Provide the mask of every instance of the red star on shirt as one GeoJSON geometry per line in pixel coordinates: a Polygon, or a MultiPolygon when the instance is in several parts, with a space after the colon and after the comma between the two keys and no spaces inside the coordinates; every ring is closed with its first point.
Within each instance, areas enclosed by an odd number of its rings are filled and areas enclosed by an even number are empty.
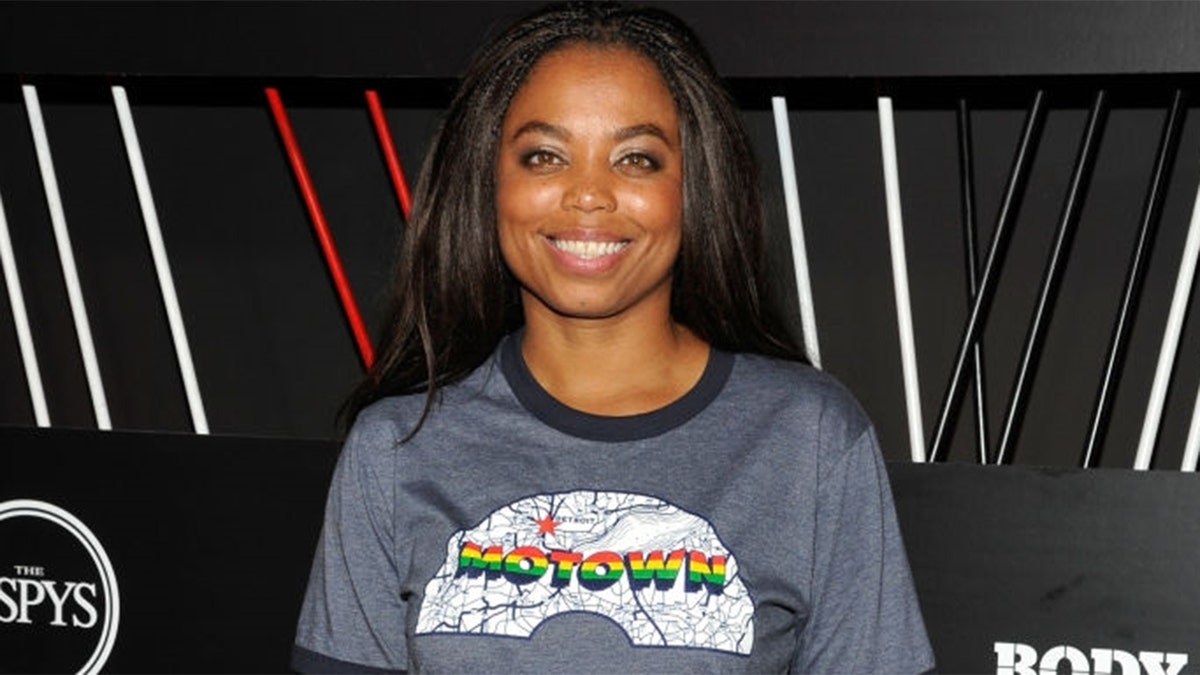
{"type": "Polygon", "coordinates": [[[554,520],[550,514],[548,514],[543,517],[535,521],[538,525],[538,535],[548,534],[553,535],[555,534],[555,529],[560,523],[554,520]]]}

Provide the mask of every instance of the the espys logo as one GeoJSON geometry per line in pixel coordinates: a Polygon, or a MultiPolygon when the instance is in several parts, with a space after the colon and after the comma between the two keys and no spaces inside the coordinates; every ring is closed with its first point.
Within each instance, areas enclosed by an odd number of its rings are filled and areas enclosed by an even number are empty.
{"type": "Polygon", "coordinates": [[[98,673],[107,660],[115,642],[119,620],[119,595],[112,565],[100,542],[79,519],[59,507],[40,501],[24,499],[0,502],[0,672],[59,672],[98,673]]]}
{"type": "Polygon", "coordinates": [[[1032,646],[1020,643],[996,642],[993,647],[997,658],[996,667],[997,675],[1054,675],[1065,672],[1074,675],[1112,675],[1119,672],[1123,675],[1179,675],[1190,659],[1187,654],[1156,651],[1139,651],[1136,655],[1128,651],[1108,648],[1092,648],[1086,651],[1072,646],[1060,645],[1052,647],[1039,657],[1037,650],[1032,646]]]}

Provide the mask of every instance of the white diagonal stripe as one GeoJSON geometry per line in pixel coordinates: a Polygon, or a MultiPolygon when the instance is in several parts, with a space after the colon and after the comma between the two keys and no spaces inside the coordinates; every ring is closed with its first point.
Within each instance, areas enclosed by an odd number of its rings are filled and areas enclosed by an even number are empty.
{"type": "Polygon", "coordinates": [[[70,240],[40,104],[35,85],[23,85],[22,90],[35,147],[40,171],[69,301],[98,428],[104,430],[112,430],[107,402],[70,240]]]}
{"type": "Polygon", "coordinates": [[[785,200],[786,213],[788,221],[794,269],[805,347],[810,360],[815,367],[821,367],[814,303],[801,212],[786,99],[782,97],[772,97],[772,102],[785,200]]]}
{"type": "Polygon", "coordinates": [[[901,208],[897,157],[892,102],[889,97],[879,97],[878,104],[889,235],[904,381],[912,461],[917,462],[926,462],[925,446],[915,346],[901,208]]]}
{"type": "Polygon", "coordinates": [[[160,289],[168,319],[181,376],[184,384],[194,429],[197,434],[209,434],[209,429],[188,340],[164,242],[127,94],[122,86],[112,86],[112,93],[141,209],[160,289]]]}
{"type": "Polygon", "coordinates": [[[0,258],[15,325],[29,392],[37,426],[45,428],[51,425],[34,344],[29,324],[15,258],[2,200],[0,200],[0,258]]]}

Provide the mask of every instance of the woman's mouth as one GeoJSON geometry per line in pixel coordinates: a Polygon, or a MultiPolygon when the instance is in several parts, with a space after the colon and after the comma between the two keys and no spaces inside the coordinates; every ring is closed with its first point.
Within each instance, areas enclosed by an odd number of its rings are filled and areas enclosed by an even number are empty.
{"type": "Polygon", "coordinates": [[[549,238],[550,242],[555,248],[584,260],[590,260],[617,253],[629,245],[630,241],[610,241],[578,240],[549,238]]]}

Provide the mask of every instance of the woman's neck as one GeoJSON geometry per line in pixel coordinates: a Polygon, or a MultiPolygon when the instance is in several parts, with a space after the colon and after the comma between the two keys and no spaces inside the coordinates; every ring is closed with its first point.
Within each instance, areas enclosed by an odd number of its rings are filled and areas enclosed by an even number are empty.
{"type": "Polygon", "coordinates": [[[708,360],[709,345],[685,327],[666,317],[656,320],[633,316],[622,316],[605,319],[580,319],[528,310],[521,351],[532,375],[549,394],[565,405],[592,414],[616,416],[639,414],[662,408],[681,397],[695,385],[703,373],[708,360]]]}

